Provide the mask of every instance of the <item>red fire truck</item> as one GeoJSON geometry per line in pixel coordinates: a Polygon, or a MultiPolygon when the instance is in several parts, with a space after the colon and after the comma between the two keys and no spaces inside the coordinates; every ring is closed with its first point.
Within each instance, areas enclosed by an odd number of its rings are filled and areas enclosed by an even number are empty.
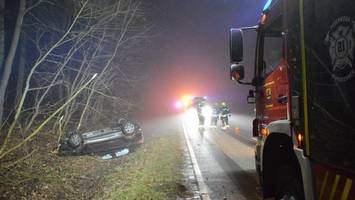
{"type": "Polygon", "coordinates": [[[355,67],[355,0],[269,0],[264,7],[259,23],[255,26],[230,30],[231,79],[243,84],[252,86],[248,97],[248,103],[255,103],[256,112],[253,124],[253,136],[257,137],[255,152],[256,169],[259,175],[264,197],[276,197],[276,199],[335,199],[346,200],[355,199],[355,67]],[[244,81],[244,67],[246,58],[255,57],[255,66],[245,66],[248,72],[253,71],[253,78],[244,81]],[[249,41],[256,41],[255,54],[242,57],[249,41]],[[249,39],[255,34],[255,39],[249,39]]]}

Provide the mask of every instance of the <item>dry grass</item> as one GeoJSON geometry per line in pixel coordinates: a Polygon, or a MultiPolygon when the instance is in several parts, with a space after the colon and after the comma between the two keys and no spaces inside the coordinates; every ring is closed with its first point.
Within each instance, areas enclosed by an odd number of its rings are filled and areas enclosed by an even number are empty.
{"type": "Polygon", "coordinates": [[[105,161],[98,157],[88,156],[61,157],[50,151],[56,148],[56,143],[48,143],[44,141],[53,141],[48,138],[40,138],[41,142],[36,144],[36,147],[41,146],[24,160],[15,165],[8,167],[5,165],[0,165],[0,199],[68,199],[89,199],[102,189],[101,184],[103,177],[111,172],[115,166],[119,165],[122,159],[118,159],[105,161]]]}
{"type": "Polygon", "coordinates": [[[117,166],[114,173],[110,174],[105,180],[104,193],[96,196],[95,199],[118,199],[122,200],[127,199],[171,199],[176,199],[178,191],[177,190],[178,183],[181,177],[179,167],[182,160],[181,139],[178,134],[170,134],[162,136],[130,156],[122,165],[117,166]]]}
{"type": "Polygon", "coordinates": [[[8,168],[0,164],[0,199],[18,200],[19,199],[56,199],[60,200],[67,199],[165,199],[169,198],[176,199],[177,193],[177,187],[180,177],[180,171],[179,167],[182,160],[181,139],[178,133],[173,133],[154,138],[151,142],[138,149],[137,151],[121,158],[109,160],[103,160],[99,157],[91,156],[73,156],[61,157],[50,151],[56,148],[56,144],[47,141],[55,141],[51,138],[38,138],[39,143],[33,145],[39,147],[30,155],[20,162],[8,168]]]}

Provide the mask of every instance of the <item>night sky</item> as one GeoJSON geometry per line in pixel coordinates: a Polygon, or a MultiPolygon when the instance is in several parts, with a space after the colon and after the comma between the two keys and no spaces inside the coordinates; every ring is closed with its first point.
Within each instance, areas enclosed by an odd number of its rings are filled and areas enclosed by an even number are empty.
{"type": "MultiPolygon", "coordinates": [[[[152,0],[153,24],[156,28],[157,35],[152,40],[152,44],[148,50],[145,65],[150,70],[152,75],[145,88],[145,112],[150,113],[166,114],[173,112],[173,104],[175,100],[184,95],[208,96],[210,100],[214,101],[219,100],[224,100],[230,103],[233,111],[239,113],[252,113],[253,106],[246,104],[246,98],[249,87],[240,85],[233,81],[229,80],[229,29],[233,27],[250,26],[256,25],[264,4],[266,0],[163,0],[152,0]]],[[[245,66],[247,69],[253,66],[245,66]]]]}

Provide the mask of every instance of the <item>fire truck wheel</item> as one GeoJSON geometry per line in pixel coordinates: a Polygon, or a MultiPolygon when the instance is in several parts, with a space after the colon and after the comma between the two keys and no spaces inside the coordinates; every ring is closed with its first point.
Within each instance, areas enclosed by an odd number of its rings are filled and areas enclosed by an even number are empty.
{"type": "Polygon", "coordinates": [[[276,200],[304,200],[304,196],[303,189],[302,181],[300,179],[297,175],[296,170],[289,166],[285,166],[280,168],[278,175],[277,185],[276,192],[276,200]]]}

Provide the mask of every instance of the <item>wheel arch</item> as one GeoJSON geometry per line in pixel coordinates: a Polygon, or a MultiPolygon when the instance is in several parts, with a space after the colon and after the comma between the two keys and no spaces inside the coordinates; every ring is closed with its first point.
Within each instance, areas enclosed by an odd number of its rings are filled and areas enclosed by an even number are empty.
{"type": "Polygon", "coordinates": [[[287,133],[277,132],[270,132],[270,135],[266,139],[263,147],[262,158],[262,172],[261,177],[263,188],[263,193],[264,197],[273,197],[275,194],[277,181],[276,177],[279,169],[283,166],[289,166],[293,167],[302,180],[302,177],[300,165],[296,156],[293,149],[293,145],[291,136],[287,133]]]}

